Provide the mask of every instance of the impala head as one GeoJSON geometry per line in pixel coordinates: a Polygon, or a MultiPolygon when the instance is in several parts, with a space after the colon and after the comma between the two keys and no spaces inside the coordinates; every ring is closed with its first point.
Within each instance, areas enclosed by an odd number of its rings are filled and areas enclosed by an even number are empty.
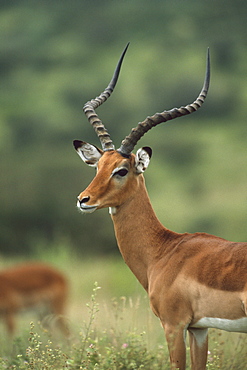
{"type": "Polygon", "coordinates": [[[147,118],[143,121],[139,123],[137,127],[132,129],[131,133],[122,141],[120,148],[116,150],[108,132],[96,113],[95,109],[105,102],[112,93],[117,82],[123,59],[129,45],[128,43],[121,56],[111,81],[105,90],[98,97],[87,102],[82,109],[93,127],[101,143],[102,149],[88,143],[74,139],[74,147],[81,158],[86,164],[97,168],[97,174],[87,189],[79,195],[77,204],[79,209],[83,212],[90,213],[97,209],[108,207],[116,208],[125,202],[135,190],[138,183],[143,180],[142,174],[148,166],[152,153],[151,147],[144,147],[139,149],[135,156],[132,152],[140,138],[149,130],[159,124],[178,117],[192,113],[198,109],[203,103],[206,97],[209,86],[210,72],[209,49],[207,53],[207,62],[206,73],[203,87],[197,99],[191,104],[159,113],[147,118]]]}

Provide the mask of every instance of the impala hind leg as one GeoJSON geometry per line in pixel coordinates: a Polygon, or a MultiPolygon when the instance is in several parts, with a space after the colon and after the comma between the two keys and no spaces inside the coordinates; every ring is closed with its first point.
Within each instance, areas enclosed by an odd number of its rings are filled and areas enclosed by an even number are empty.
{"type": "Polygon", "coordinates": [[[205,370],[206,368],[207,359],[208,345],[208,329],[190,329],[192,328],[188,329],[189,333],[190,345],[191,369],[194,370],[205,370]]]}
{"type": "Polygon", "coordinates": [[[175,326],[166,324],[163,324],[164,329],[168,346],[171,364],[171,369],[174,369],[185,370],[186,366],[186,348],[185,339],[186,333],[184,327],[180,325],[175,326]]]}
{"type": "Polygon", "coordinates": [[[10,311],[6,312],[5,316],[5,320],[8,333],[9,337],[12,338],[13,338],[15,330],[15,323],[14,312],[10,311]]]}
{"type": "Polygon", "coordinates": [[[67,299],[67,296],[63,295],[55,297],[52,303],[52,310],[53,312],[56,316],[56,323],[57,327],[59,327],[63,334],[68,338],[70,334],[70,330],[69,329],[67,321],[66,323],[66,318],[64,314],[65,310],[66,303],[67,299]]]}

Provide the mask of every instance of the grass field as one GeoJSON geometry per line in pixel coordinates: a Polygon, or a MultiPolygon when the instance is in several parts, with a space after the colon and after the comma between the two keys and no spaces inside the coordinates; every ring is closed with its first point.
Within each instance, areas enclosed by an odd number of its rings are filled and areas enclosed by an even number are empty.
{"type": "MultiPolygon", "coordinates": [[[[66,317],[71,333],[71,338],[69,342],[65,341],[57,331],[51,337],[50,332],[44,329],[33,312],[23,314],[18,316],[18,331],[13,343],[8,341],[3,323],[0,321],[0,329],[3,334],[0,338],[0,369],[31,369],[35,370],[52,369],[103,369],[123,370],[136,369],[169,369],[169,358],[164,334],[158,320],[151,312],[146,294],[127,267],[121,258],[85,258],[72,256],[62,243],[53,248],[42,248],[37,251],[36,259],[45,261],[56,266],[68,276],[70,287],[70,295],[66,317]]],[[[247,336],[243,334],[222,332],[215,330],[210,330],[210,338],[208,362],[207,369],[246,369],[247,347],[247,336]]],[[[1,258],[0,268],[13,265],[14,261],[1,258]]],[[[188,366],[189,370],[189,349],[188,351],[188,366]]]]}

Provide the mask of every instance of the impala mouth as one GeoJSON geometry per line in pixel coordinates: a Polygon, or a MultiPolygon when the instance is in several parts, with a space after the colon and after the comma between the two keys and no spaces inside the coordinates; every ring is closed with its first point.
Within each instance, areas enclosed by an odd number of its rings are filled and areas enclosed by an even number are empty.
{"type": "Polygon", "coordinates": [[[95,211],[97,209],[98,205],[87,205],[83,203],[80,203],[78,200],[77,205],[78,208],[81,212],[86,213],[91,213],[95,211]]]}

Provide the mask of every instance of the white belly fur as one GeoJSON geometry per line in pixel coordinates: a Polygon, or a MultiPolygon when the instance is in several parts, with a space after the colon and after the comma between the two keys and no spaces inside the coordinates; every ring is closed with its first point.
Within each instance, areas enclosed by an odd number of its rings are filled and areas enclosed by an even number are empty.
{"type": "Polygon", "coordinates": [[[192,325],[190,326],[193,328],[214,328],[223,330],[231,332],[236,332],[247,333],[247,317],[242,318],[235,320],[224,319],[216,318],[206,317],[201,319],[192,325]]]}

